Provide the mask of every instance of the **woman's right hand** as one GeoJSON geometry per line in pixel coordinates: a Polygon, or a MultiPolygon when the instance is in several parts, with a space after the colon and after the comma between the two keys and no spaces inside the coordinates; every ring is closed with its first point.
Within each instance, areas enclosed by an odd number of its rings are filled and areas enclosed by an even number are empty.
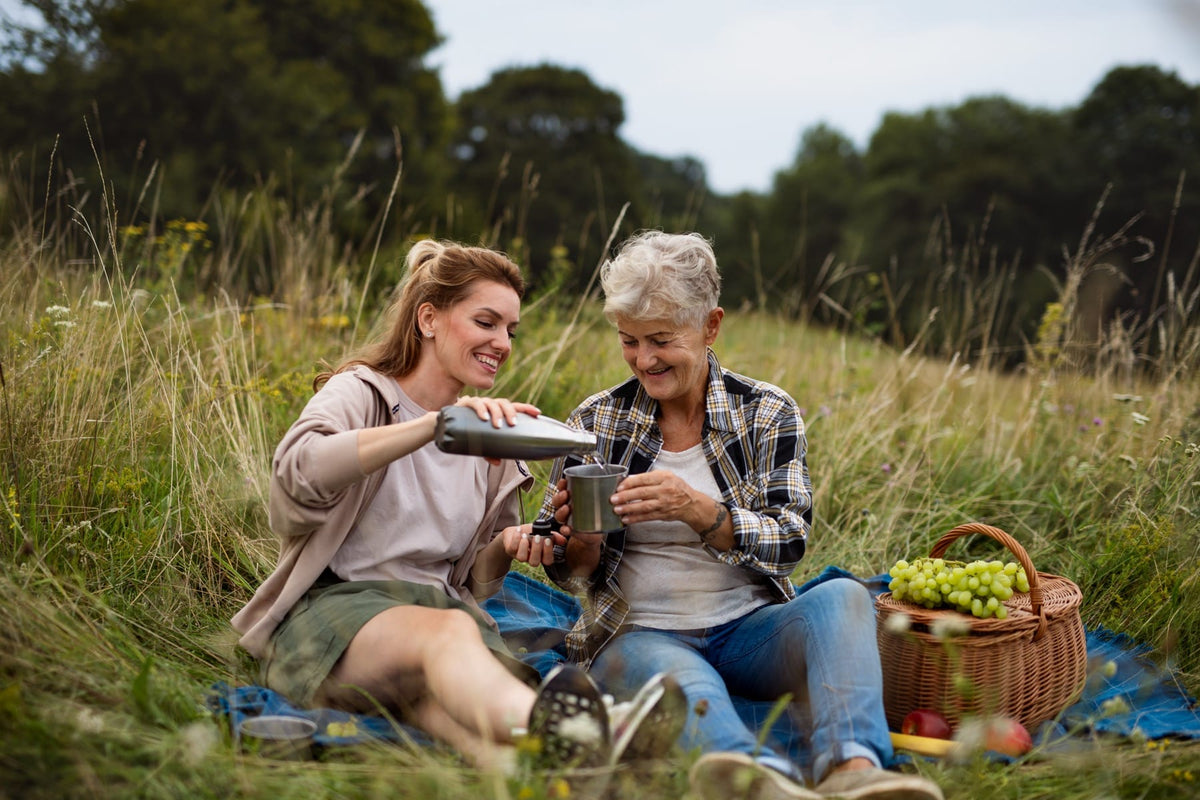
{"type": "MultiPolygon", "coordinates": [[[[455,405],[471,408],[475,410],[480,419],[490,421],[494,428],[500,428],[505,422],[510,426],[517,424],[517,413],[525,413],[535,417],[540,415],[540,409],[531,404],[511,401],[505,398],[494,398],[474,396],[465,396],[458,398],[455,405]]],[[[500,458],[485,457],[486,461],[494,466],[502,462],[500,458]]]]}
{"type": "Polygon", "coordinates": [[[517,424],[517,413],[525,413],[535,417],[541,413],[537,407],[528,403],[512,401],[505,398],[501,398],[474,396],[461,396],[454,405],[468,407],[474,409],[481,420],[491,421],[493,427],[500,428],[503,421],[511,426],[517,424]]]}

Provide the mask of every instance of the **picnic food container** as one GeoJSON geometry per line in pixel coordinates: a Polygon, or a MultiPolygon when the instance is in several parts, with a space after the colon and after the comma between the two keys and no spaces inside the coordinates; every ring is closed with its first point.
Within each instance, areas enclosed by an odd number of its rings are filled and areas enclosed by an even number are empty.
{"type": "Polygon", "coordinates": [[[242,749],[266,758],[286,760],[304,760],[312,757],[313,739],[317,729],[316,722],[302,717],[283,715],[263,715],[244,719],[238,729],[242,749]]]}
{"type": "Polygon", "coordinates": [[[952,529],[932,547],[930,558],[942,558],[952,543],[973,533],[990,537],[1014,554],[1028,577],[1030,590],[1003,601],[1009,613],[1006,619],[982,619],[948,608],[929,609],[884,592],[876,598],[877,635],[883,673],[884,706],[890,729],[899,731],[905,715],[919,708],[940,711],[954,727],[966,716],[1002,714],[1021,722],[1030,732],[1078,698],[1086,679],[1086,643],[1080,612],[1082,596],[1078,586],[1066,578],[1036,571],[1025,549],[1005,531],[979,523],[968,523],[952,529]],[[941,638],[933,631],[944,631],[938,620],[949,621],[969,630],[965,635],[941,638]]]}

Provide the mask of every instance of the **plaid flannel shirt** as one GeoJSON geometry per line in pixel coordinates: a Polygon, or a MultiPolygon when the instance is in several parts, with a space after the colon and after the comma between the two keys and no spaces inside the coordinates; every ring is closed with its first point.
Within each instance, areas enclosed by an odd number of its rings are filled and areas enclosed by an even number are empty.
{"type": "MultiPolygon", "coordinates": [[[[707,548],[712,556],[734,568],[748,570],[770,586],[780,603],[796,596],[790,577],[803,555],[812,520],[812,486],[807,466],[804,424],[796,402],[781,388],[722,369],[711,349],[708,353],[709,371],[702,447],[733,522],[734,545],[728,552],[707,548]]],[[[588,398],[568,417],[568,424],[596,434],[599,455],[605,462],[625,465],[632,475],[650,470],[662,446],[662,435],[656,421],[658,402],[646,394],[636,377],[588,398]]],[[[586,666],[619,630],[630,608],[615,579],[626,541],[623,531],[606,536],[599,568],[589,577],[584,612],[566,638],[567,654],[573,660],[586,666]]],[[[552,511],[551,497],[564,469],[583,461],[575,455],[555,462],[540,517],[548,518],[552,511]]],[[[557,584],[571,588],[563,562],[547,566],[546,573],[557,584]]]]}

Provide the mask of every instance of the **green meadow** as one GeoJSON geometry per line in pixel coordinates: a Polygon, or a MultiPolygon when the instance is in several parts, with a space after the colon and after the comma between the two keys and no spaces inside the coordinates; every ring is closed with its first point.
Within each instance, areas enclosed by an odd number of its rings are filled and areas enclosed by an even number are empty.
{"type": "MultiPolygon", "coordinates": [[[[307,399],[321,362],[337,362],[370,335],[395,285],[403,253],[338,240],[320,211],[289,210],[250,198],[224,216],[131,228],[109,204],[23,214],[0,241],[0,797],[501,798],[529,800],[565,794],[560,782],[480,773],[445,751],[369,744],[325,753],[317,761],[280,762],[238,752],[221,720],[204,710],[204,693],[215,682],[254,683],[254,666],[237,648],[228,621],[273,566],[276,549],[265,514],[268,466],[275,444],[307,399]],[[230,277],[266,263],[278,279],[272,297],[241,296],[230,277]]],[[[1200,692],[1200,323],[1195,294],[1170,292],[1151,332],[1153,351],[1137,347],[1121,326],[1088,336],[1077,288],[1100,257],[1082,244],[1019,369],[1001,370],[954,352],[933,359],[914,346],[897,350],[853,331],[817,327],[754,308],[729,309],[716,349],[726,367],[782,386],[804,406],[817,511],[808,554],[793,578],[799,583],[833,564],[867,576],[883,572],[898,559],[924,555],[942,534],[963,522],[983,521],[1015,536],[1040,571],[1068,577],[1082,588],[1084,625],[1103,625],[1152,646],[1152,659],[1176,670],[1190,693],[1200,692]]],[[[1200,796],[1200,743],[1097,737],[1079,731],[1070,754],[1037,752],[1020,764],[919,762],[915,768],[939,781],[949,798],[1159,798],[1200,796]]],[[[588,394],[628,374],[597,300],[535,290],[525,304],[519,338],[495,393],[532,402],[559,419],[588,394]]],[[[691,754],[681,753],[640,776],[618,774],[613,795],[644,798],[685,798],[691,754]]],[[[967,332],[986,326],[985,303],[951,296],[937,310],[967,332]]],[[[977,540],[954,552],[1006,557],[977,540]]],[[[531,513],[541,498],[537,490],[526,498],[531,513]]]]}

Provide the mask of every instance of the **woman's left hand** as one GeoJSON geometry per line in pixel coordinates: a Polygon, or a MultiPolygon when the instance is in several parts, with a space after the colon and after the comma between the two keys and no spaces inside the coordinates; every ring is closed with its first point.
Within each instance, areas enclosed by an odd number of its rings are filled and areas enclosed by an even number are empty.
{"type": "Polygon", "coordinates": [[[649,521],[682,521],[690,525],[698,516],[696,493],[687,483],[673,473],[664,469],[629,476],[622,481],[613,497],[614,509],[625,525],[649,521]]]}

